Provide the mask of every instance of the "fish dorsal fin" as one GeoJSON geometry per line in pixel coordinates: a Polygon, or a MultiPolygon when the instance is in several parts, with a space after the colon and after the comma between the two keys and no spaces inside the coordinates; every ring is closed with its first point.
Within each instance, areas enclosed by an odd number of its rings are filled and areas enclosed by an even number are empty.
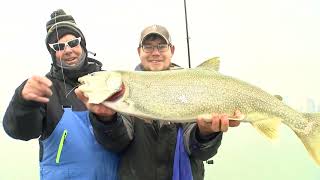
{"type": "Polygon", "coordinates": [[[211,58],[205,61],[196,67],[198,68],[202,68],[206,69],[211,70],[219,71],[220,63],[219,57],[215,57],[211,58]]]}

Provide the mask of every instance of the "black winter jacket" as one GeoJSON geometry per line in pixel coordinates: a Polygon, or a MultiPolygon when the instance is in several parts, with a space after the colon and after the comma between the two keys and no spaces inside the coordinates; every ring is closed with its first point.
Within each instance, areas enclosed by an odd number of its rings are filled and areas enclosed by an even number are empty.
{"type": "MultiPolygon", "coordinates": [[[[54,94],[49,98],[49,102],[47,104],[24,100],[21,95],[24,86],[26,82],[25,80],[16,90],[5,113],[3,121],[3,126],[6,133],[14,139],[28,140],[38,138],[41,140],[45,139],[50,136],[64,113],[63,106],[71,106],[73,110],[78,111],[86,110],[85,105],[75,96],[74,90],[78,84],[77,78],[83,75],[93,72],[101,70],[102,65],[99,61],[89,58],[88,59],[89,63],[83,72],[79,72],[72,78],[68,78],[67,74],[62,75],[61,69],[57,69],[53,66],[48,74],[45,76],[53,82],[51,89],[54,94]]],[[[40,142],[40,161],[42,156],[42,146],[40,142]]]]}

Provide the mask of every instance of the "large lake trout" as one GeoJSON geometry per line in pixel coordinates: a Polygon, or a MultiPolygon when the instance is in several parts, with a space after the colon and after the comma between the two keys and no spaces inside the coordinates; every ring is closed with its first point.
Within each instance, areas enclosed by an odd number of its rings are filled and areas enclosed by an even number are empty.
{"type": "Polygon", "coordinates": [[[79,78],[79,81],[82,85],[78,88],[89,98],[89,102],[98,104],[101,103],[110,108],[120,113],[128,115],[135,116],[145,119],[154,119],[173,122],[191,122],[196,121],[198,115],[208,117],[213,113],[225,113],[232,115],[235,110],[239,110],[246,116],[239,120],[251,123],[257,129],[271,139],[278,137],[278,128],[281,122],[288,126],[294,131],[304,144],[306,148],[316,162],[320,165],[320,113],[300,113],[288,106],[277,97],[272,95],[257,87],[235,78],[223,75],[218,72],[219,66],[219,62],[218,58],[213,58],[192,69],[185,69],[154,72],[142,71],[112,71],[96,72],[79,78]]]}

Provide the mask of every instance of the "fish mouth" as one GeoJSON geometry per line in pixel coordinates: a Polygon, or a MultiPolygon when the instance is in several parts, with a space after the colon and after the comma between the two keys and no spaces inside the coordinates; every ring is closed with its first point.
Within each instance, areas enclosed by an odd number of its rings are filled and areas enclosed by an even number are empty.
{"type": "Polygon", "coordinates": [[[106,99],[106,101],[115,101],[119,99],[124,95],[125,91],[125,87],[123,83],[122,84],[119,90],[120,91],[115,92],[113,95],[106,99]]]}

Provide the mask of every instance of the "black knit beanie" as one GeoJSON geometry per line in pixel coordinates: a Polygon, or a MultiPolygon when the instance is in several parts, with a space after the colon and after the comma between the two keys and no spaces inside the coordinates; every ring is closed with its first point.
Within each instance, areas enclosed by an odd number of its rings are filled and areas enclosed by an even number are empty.
{"type": "Polygon", "coordinates": [[[81,41],[80,44],[83,49],[84,53],[87,54],[86,43],[85,38],[83,34],[79,28],[78,28],[74,19],[71,15],[67,15],[62,9],[58,9],[51,14],[51,18],[46,24],[47,35],[45,40],[46,46],[48,50],[52,57],[53,63],[54,66],[57,67],[55,56],[55,51],[50,48],[49,44],[55,43],[66,34],[71,34],[75,36],[76,37],[81,37],[81,41]]]}

